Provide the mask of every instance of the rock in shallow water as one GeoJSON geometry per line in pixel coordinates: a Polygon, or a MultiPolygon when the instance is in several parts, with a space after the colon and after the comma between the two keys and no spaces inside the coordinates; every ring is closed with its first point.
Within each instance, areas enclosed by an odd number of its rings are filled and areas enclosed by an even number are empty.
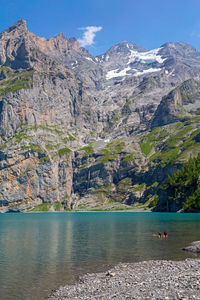
{"type": "Polygon", "coordinates": [[[200,241],[194,241],[196,242],[192,242],[190,246],[184,247],[183,250],[195,253],[200,253],[200,241]]]}

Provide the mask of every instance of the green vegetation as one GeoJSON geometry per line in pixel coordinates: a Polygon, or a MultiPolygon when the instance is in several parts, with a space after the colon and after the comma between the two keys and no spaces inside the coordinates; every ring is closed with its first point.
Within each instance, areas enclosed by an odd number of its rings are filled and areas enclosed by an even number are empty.
{"type": "Polygon", "coordinates": [[[153,149],[154,145],[158,144],[158,143],[162,142],[162,140],[168,136],[169,136],[169,132],[165,129],[167,128],[159,127],[154,127],[151,132],[141,140],[140,144],[141,152],[147,156],[148,156],[153,149]]]}
{"type": "Polygon", "coordinates": [[[200,116],[196,116],[192,118],[186,121],[185,120],[185,125],[192,124],[198,122],[200,122],[200,116]]]}
{"type": "Polygon", "coordinates": [[[0,68],[0,72],[3,71],[7,74],[13,74],[14,72],[14,70],[6,66],[1,66],[0,68]]]}
{"type": "Polygon", "coordinates": [[[40,145],[34,144],[30,144],[32,145],[24,146],[23,149],[30,149],[38,152],[45,153],[45,152],[41,147],[40,145]]]}
{"type": "Polygon", "coordinates": [[[148,195],[150,196],[148,200],[143,204],[147,206],[150,208],[154,207],[158,204],[159,198],[157,194],[153,196],[152,195],[148,195]]]}
{"type": "Polygon", "coordinates": [[[115,140],[106,145],[106,147],[102,149],[101,150],[100,152],[104,154],[116,154],[122,152],[125,145],[125,143],[119,139],[117,140],[115,140]]]}
{"type": "Polygon", "coordinates": [[[163,167],[167,164],[173,163],[177,158],[179,153],[179,149],[178,148],[174,148],[168,151],[163,152],[160,158],[161,162],[161,166],[163,167]]]}
{"type": "Polygon", "coordinates": [[[66,195],[63,197],[62,196],[61,202],[62,206],[67,207],[68,207],[68,203],[70,198],[70,196],[66,195]]]}
{"type": "Polygon", "coordinates": [[[195,191],[191,196],[187,198],[184,204],[184,210],[187,210],[185,211],[192,209],[200,209],[200,185],[198,185],[195,191]]]}
{"type": "Polygon", "coordinates": [[[94,153],[93,145],[91,142],[90,144],[81,148],[80,151],[84,151],[84,155],[87,156],[93,153],[94,153]]]}
{"type": "Polygon", "coordinates": [[[68,132],[67,132],[69,140],[71,141],[75,141],[77,139],[75,137],[68,132]]]}
{"type": "Polygon", "coordinates": [[[86,163],[81,165],[80,164],[79,168],[82,169],[88,168],[89,165],[86,163]]]}
{"type": "Polygon", "coordinates": [[[64,210],[70,212],[73,211],[73,209],[69,207],[70,208],[67,208],[64,210]]]}
{"type": "Polygon", "coordinates": [[[66,143],[75,139],[71,134],[62,131],[56,128],[52,125],[47,125],[31,126],[26,122],[20,122],[17,128],[17,133],[13,136],[7,139],[7,141],[1,144],[0,147],[2,149],[8,147],[20,147],[21,150],[33,150],[45,155],[41,156],[40,154],[39,158],[40,162],[49,161],[55,160],[62,157],[62,162],[66,158],[65,163],[69,159],[69,155],[72,151],[71,149],[63,145],[63,141],[66,143]],[[44,133],[46,134],[41,134],[41,130],[48,131],[44,133]]]}
{"type": "Polygon", "coordinates": [[[160,184],[156,181],[148,188],[156,187],[160,184]]]}
{"type": "Polygon", "coordinates": [[[104,204],[106,201],[107,203],[106,192],[105,191],[97,191],[93,194],[97,197],[99,203],[104,204]]]}
{"type": "Polygon", "coordinates": [[[67,138],[69,137],[64,137],[63,139],[62,137],[62,142],[65,144],[67,144],[69,139],[67,138]]]}
{"type": "Polygon", "coordinates": [[[161,189],[165,190],[168,196],[167,203],[168,207],[179,206],[184,206],[184,210],[196,209],[200,209],[200,184],[199,180],[200,172],[200,154],[195,158],[191,158],[188,162],[183,165],[181,170],[178,170],[174,175],[168,177],[164,184],[162,185],[161,189]]]}
{"type": "Polygon", "coordinates": [[[39,205],[30,210],[30,212],[48,212],[50,210],[51,204],[49,203],[43,203],[39,205]]]}
{"type": "Polygon", "coordinates": [[[178,117],[179,119],[183,119],[187,118],[186,115],[186,110],[180,105],[178,105],[179,109],[174,115],[178,117]]]}
{"type": "Polygon", "coordinates": [[[134,161],[135,158],[133,153],[127,153],[123,155],[123,161],[127,162],[134,161]]]}
{"type": "MultiPolygon", "coordinates": [[[[100,160],[100,163],[106,163],[110,161],[116,160],[118,157],[117,153],[118,154],[123,151],[123,149],[125,145],[125,143],[119,139],[117,140],[115,140],[106,145],[103,149],[100,150],[100,153],[104,154],[100,160]]],[[[127,155],[127,160],[130,159],[131,161],[132,156],[128,157],[127,155]]]]}
{"type": "Polygon", "coordinates": [[[32,70],[19,73],[15,73],[14,70],[7,68],[10,70],[7,72],[8,78],[4,79],[0,81],[0,96],[6,94],[10,92],[14,93],[16,91],[22,89],[28,89],[32,88],[33,80],[33,75],[34,71],[32,70]]]}
{"type": "Polygon", "coordinates": [[[116,160],[118,157],[117,155],[113,154],[108,154],[104,155],[100,160],[100,163],[106,163],[110,161],[116,160]]]}
{"type": "Polygon", "coordinates": [[[28,204],[28,201],[26,200],[24,201],[19,201],[18,203],[12,204],[9,205],[9,208],[12,208],[17,207],[24,204],[28,204]]]}
{"type": "Polygon", "coordinates": [[[132,187],[131,190],[132,193],[139,192],[140,192],[146,188],[146,184],[144,183],[140,184],[137,184],[132,187]]]}
{"type": "Polygon", "coordinates": [[[143,153],[147,156],[151,151],[153,146],[151,145],[149,141],[147,141],[143,143],[140,143],[140,147],[143,153]]]}
{"type": "Polygon", "coordinates": [[[117,122],[121,119],[118,117],[114,117],[116,118],[112,119],[112,122],[117,122]]]}
{"type": "Polygon", "coordinates": [[[189,120],[183,122],[179,122],[169,125],[168,129],[171,133],[169,137],[165,135],[164,142],[160,143],[157,140],[154,144],[154,148],[158,150],[152,155],[150,157],[150,162],[154,162],[160,163],[164,167],[165,165],[174,163],[180,161],[187,160],[190,151],[197,152],[200,148],[200,144],[197,137],[197,139],[194,138],[200,133],[200,129],[196,129],[191,125],[196,117],[189,120]]]}
{"type": "Polygon", "coordinates": [[[38,129],[39,128],[40,128],[44,130],[50,131],[50,132],[54,133],[54,132],[58,134],[64,134],[64,132],[58,129],[53,126],[47,126],[39,125],[38,129]]]}
{"type": "MultiPolygon", "coordinates": [[[[199,93],[198,92],[194,93],[188,93],[187,90],[181,89],[181,96],[183,100],[187,99],[191,99],[199,96],[199,93]]],[[[193,88],[195,87],[190,87],[193,88]]]]}
{"type": "Polygon", "coordinates": [[[0,149],[8,148],[7,147],[7,143],[5,141],[5,143],[0,145],[0,149]]]}
{"type": "Polygon", "coordinates": [[[186,126],[175,134],[170,137],[166,142],[166,145],[169,147],[175,147],[180,140],[182,140],[187,134],[193,130],[193,128],[190,124],[189,126],[186,126]]]}
{"type": "Polygon", "coordinates": [[[28,124],[28,122],[22,122],[16,127],[19,128],[29,125],[28,124]]]}
{"type": "Polygon", "coordinates": [[[40,158],[40,162],[46,161],[45,162],[51,161],[50,160],[50,159],[48,155],[46,155],[40,158]]]}
{"type": "Polygon", "coordinates": [[[54,203],[54,207],[55,211],[60,211],[62,207],[62,206],[61,202],[58,201],[54,203]]]}
{"type": "Polygon", "coordinates": [[[161,127],[155,127],[147,136],[142,138],[140,145],[142,153],[147,156],[151,153],[153,149],[157,150],[149,158],[150,162],[154,161],[154,163],[157,162],[164,166],[167,164],[173,163],[184,157],[187,151],[188,152],[192,149],[197,146],[198,142],[193,139],[199,133],[196,129],[195,134],[193,134],[194,128],[191,124],[195,121],[193,120],[200,121],[197,117],[193,118],[186,121],[174,123],[167,126],[165,128],[161,127]]]}
{"type": "Polygon", "coordinates": [[[32,136],[28,136],[26,133],[22,132],[23,133],[20,133],[13,137],[19,142],[22,142],[20,141],[24,140],[32,138],[32,136]]]}
{"type": "Polygon", "coordinates": [[[70,149],[66,147],[67,148],[62,148],[58,150],[58,155],[61,156],[68,155],[72,152],[71,149],[70,149]]]}
{"type": "Polygon", "coordinates": [[[46,147],[45,148],[49,150],[55,150],[59,148],[60,144],[52,145],[54,144],[48,144],[44,146],[46,147]]]}
{"type": "Polygon", "coordinates": [[[110,183],[102,186],[98,186],[96,189],[96,190],[101,191],[107,191],[111,190],[112,186],[112,184],[110,183]]]}

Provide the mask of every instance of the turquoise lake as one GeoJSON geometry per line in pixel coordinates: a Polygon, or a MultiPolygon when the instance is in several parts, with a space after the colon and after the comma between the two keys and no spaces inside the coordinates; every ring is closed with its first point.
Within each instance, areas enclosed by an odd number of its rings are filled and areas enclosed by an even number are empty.
{"type": "Polygon", "coordinates": [[[146,260],[168,259],[179,260],[194,256],[181,250],[181,248],[196,240],[200,240],[200,214],[152,213],[117,212],[98,212],[89,213],[47,213],[13,214],[0,214],[0,299],[12,300],[25,299],[43,299],[55,288],[61,285],[74,282],[79,275],[89,272],[96,272],[108,269],[112,265],[121,262],[134,262],[146,260]],[[166,231],[170,234],[167,239],[158,239],[151,235],[160,231],[166,231]]]}

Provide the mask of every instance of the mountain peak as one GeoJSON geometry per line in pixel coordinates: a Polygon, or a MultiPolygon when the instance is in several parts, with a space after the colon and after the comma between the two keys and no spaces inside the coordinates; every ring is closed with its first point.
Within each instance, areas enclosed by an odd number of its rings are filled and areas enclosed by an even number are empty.
{"type": "Polygon", "coordinates": [[[132,50],[140,52],[144,52],[147,51],[147,50],[137,45],[137,44],[125,41],[120,43],[119,43],[111,47],[107,52],[107,53],[112,54],[110,53],[125,52],[129,53],[131,49],[132,50]]]}
{"type": "Polygon", "coordinates": [[[60,33],[56,35],[55,38],[56,39],[60,40],[65,39],[66,39],[65,35],[62,33],[60,33]]]}
{"type": "Polygon", "coordinates": [[[162,52],[162,54],[171,55],[175,55],[186,56],[195,55],[197,54],[197,50],[192,46],[186,43],[182,42],[167,42],[161,46],[162,52]]]}
{"type": "Polygon", "coordinates": [[[14,23],[13,27],[14,25],[19,26],[23,26],[21,25],[26,26],[26,20],[22,19],[21,19],[19,20],[15,23],[14,23]]]}
{"type": "Polygon", "coordinates": [[[7,29],[5,31],[4,30],[2,34],[14,32],[22,33],[26,33],[27,32],[27,28],[26,21],[23,19],[22,19],[18,21],[11,26],[7,29]]]}

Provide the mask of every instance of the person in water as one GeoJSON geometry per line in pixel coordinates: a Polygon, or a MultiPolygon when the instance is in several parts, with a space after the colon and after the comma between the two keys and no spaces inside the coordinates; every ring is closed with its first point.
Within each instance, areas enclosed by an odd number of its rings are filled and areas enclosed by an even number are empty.
{"type": "Polygon", "coordinates": [[[164,232],[162,236],[162,233],[160,232],[157,234],[152,234],[153,237],[163,238],[161,237],[166,238],[168,237],[168,236],[167,232],[164,232]]]}
{"type": "Polygon", "coordinates": [[[164,232],[163,237],[166,238],[167,238],[168,234],[167,236],[167,232],[164,232]]]}

